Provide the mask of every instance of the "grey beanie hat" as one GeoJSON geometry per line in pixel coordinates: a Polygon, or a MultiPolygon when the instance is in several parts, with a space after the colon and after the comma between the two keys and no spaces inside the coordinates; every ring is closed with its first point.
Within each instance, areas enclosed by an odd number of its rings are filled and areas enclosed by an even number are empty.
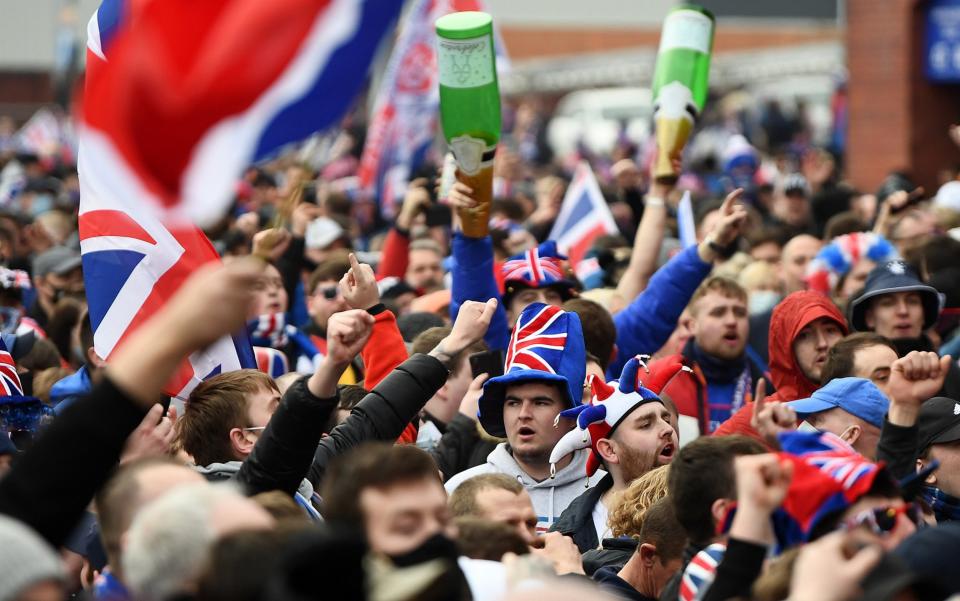
{"type": "Polygon", "coordinates": [[[22,523],[0,514],[0,601],[11,601],[19,596],[28,586],[50,580],[63,582],[65,576],[63,567],[55,550],[42,539],[38,534],[22,523]]]}

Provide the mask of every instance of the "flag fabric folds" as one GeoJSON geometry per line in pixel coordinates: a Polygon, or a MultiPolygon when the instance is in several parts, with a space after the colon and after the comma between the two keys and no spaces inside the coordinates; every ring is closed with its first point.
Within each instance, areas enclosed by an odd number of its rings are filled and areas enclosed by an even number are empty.
{"type": "MultiPolygon", "coordinates": [[[[78,172],[81,186],[80,233],[85,281],[96,353],[107,361],[122,341],[163,306],[190,274],[205,263],[218,260],[217,253],[198,227],[218,220],[232,202],[235,182],[246,166],[339,121],[362,85],[376,49],[394,21],[402,3],[386,0],[209,0],[199,3],[188,0],[105,0],[88,23],[88,65],[79,138],[78,172]]],[[[186,359],[165,392],[183,399],[197,383],[218,373],[257,365],[245,333],[223,339],[186,359]]]]}
{"type": "Polygon", "coordinates": [[[575,170],[574,177],[565,194],[558,217],[548,239],[556,241],[559,251],[567,255],[571,264],[575,270],[597,237],[607,234],[616,234],[618,229],[611,213],[603,197],[596,179],[588,163],[580,162],[575,170]]]}

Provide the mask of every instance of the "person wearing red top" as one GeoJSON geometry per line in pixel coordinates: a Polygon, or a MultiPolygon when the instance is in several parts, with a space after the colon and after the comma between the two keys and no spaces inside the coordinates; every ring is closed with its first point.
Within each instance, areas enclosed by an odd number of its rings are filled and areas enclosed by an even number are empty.
{"type": "MultiPolygon", "coordinates": [[[[818,292],[810,291],[798,291],[789,295],[774,308],[771,319],[769,342],[769,371],[771,382],[777,391],[766,398],[766,402],[785,402],[810,397],[820,386],[821,373],[830,348],[847,334],[848,329],[842,314],[828,297],[818,292]]],[[[752,404],[743,407],[713,433],[719,436],[738,434],[750,436],[763,442],[761,435],[751,426],[752,408],[752,404]]]]}

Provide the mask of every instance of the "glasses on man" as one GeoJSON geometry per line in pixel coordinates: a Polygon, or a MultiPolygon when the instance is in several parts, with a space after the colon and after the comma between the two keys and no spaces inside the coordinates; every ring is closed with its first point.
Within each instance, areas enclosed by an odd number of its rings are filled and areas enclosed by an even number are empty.
{"type": "Polygon", "coordinates": [[[925,526],[922,509],[917,503],[909,503],[896,507],[883,507],[865,510],[855,515],[844,522],[843,529],[851,530],[865,526],[878,536],[886,536],[896,528],[899,516],[903,515],[919,528],[925,526]]]}
{"type": "Polygon", "coordinates": [[[258,432],[261,431],[265,430],[266,426],[262,426],[258,427],[253,427],[243,428],[242,431],[258,432]]]}
{"type": "Polygon", "coordinates": [[[339,288],[336,286],[330,286],[317,289],[317,294],[321,294],[326,300],[333,300],[337,298],[339,294],[339,288]]]}

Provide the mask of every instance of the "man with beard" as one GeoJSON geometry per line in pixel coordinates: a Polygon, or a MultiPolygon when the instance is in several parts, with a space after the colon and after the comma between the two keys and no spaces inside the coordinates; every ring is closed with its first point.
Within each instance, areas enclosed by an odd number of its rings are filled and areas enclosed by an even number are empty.
{"type": "Polygon", "coordinates": [[[659,369],[661,362],[674,362],[681,360],[693,370],[692,377],[682,376],[673,381],[665,392],[675,403],[680,417],[680,429],[686,441],[700,434],[709,434],[738,410],[751,400],[753,387],[762,375],[761,369],[746,352],[748,328],[747,294],[736,282],[725,277],[713,276],[704,281],[694,294],[689,305],[692,337],[685,346],[681,354],[658,360],[650,367],[659,369]]]}
{"type": "Polygon", "coordinates": [[[575,449],[590,448],[592,452],[587,463],[587,475],[592,476],[602,464],[608,474],[595,486],[578,497],[563,513],[552,529],[572,537],[582,553],[594,548],[611,533],[607,523],[608,508],[617,493],[621,492],[634,480],[656,467],[670,463],[679,447],[675,414],[657,394],[664,384],[681,370],[682,364],[677,360],[654,372],[640,372],[641,360],[637,357],[628,361],[618,382],[605,383],[596,377],[591,380],[592,396],[590,403],[566,411],[562,415],[577,418],[578,427],[567,434],[554,449],[550,460],[557,460],[575,449]],[[638,385],[638,374],[644,382],[638,385]]]}
{"type": "MultiPolygon", "coordinates": [[[[873,331],[891,340],[901,358],[913,351],[937,351],[936,347],[925,333],[937,322],[943,305],[940,293],[934,288],[923,283],[912,267],[900,259],[884,263],[873,269],[868,276],[863,291],[850,303],[848,320],[852,329],[858,331],[873,331]]],[[[940,395],[955,399],[960,398],[960,368],[955,364],[951,364],[940,395]]]]}
{"type": "Polygon", "coordinates": [[[522,483],[529,493],[538,517],[537,531],[541,533],[547,530],[566,508],[586,487],[600,479],[598,474],[589,479],[584,472],[588,461],[588,452],[578,449],[564,455],[553,466],[550,461],[551,451],[574,424],[560,412],[581,404],[586,360],[581,324],[577,314],[563,311],[560,307],[533,302],[521,313],[507,351],[504,375],[490,379],[484,385],[479,404],[479,422],[490,435],[508,439],[506,443],[500,443],[487,458],[487,462],[459,473],[448,480],[445,486],[448,493],[453,493],[461,483],[479,474],[504,473],[522,483]]]}

